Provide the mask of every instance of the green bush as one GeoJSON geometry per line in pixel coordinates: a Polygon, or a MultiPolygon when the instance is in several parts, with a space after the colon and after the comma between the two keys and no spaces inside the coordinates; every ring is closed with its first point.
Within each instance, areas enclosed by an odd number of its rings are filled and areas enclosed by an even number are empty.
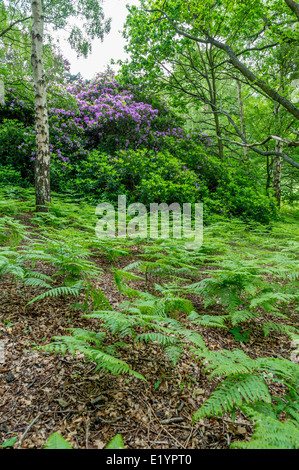
{"type": "Polygon", "coordinates": [[[34,158],[35,144],[35,137],[33,127],[27,127],[22,123],[15,120],[5,120],[1,123],[0,130],[0,166],[8,166],[20,172],[22,180],[27,179],[32,182],[33,180],[33,163],[32,158],[34,158]]]}
{"type": "Polygon", "coordinates": [[[248,219],[254,220],[263,224],[269,224],[271,220],[277,219],[278,214],[276,202],[274,198],[263,193],[261,183],[261,176],[256,168],[252,171],[249,167],[248,164],[228,159],[223,161],[218,157],[214,155],[209,155],[205,152],[200,153],[196,152],[196,148],[192,148],[181,157],[195,173],[197,173],[200,180],[200,184],[206,187],[205,194],[202,190],[203,200],[207,212],[221,215],[238,217],[246,221],[248,219]]]}
{"type": "Polygon", "coordinates": [[[240,175],[239,177],[223,182],[221,186],[219,185],[215,193],[215,200],[212,204],[211,208],[214,208],[218,202],[218,212],[222,213],[225,215],[235,216],[244,220],[251,219],[263,224],[269,224],[271,220],[275,220],[278,216],[277,206],[273,197],[270,197],[258,192],[255,188],[250,185],[250,181],[240,175]]]}
{"type": "Polygon", "coordinates": [[[20,172],[13,168],[13,166],[9,165],[7,166],[0,166],[0,184],[3,185],[10,185],[10,184],[18,186],[24,186],[24,182],[26,187],[26,181],[24,181],[22,177],[20,172]]]}
{"type": "Polygon", "coordinates": [[[144,150],[134,150],[120,151],[114,156],[108,155],[95,150],[89,153],[86,159],[74,164],[61,162],[56,159],[52,165],[52,183],[55,189],[73,189],[78,193],[84,195],[90,194],[94,200],[117,200],[118,195],[126,194],[129,202],[137,201],[146,204],[154,202],[179,203],[200,201],[200,187],[198,177],[183,164],[168,152],[156,153],[144,150]]]}

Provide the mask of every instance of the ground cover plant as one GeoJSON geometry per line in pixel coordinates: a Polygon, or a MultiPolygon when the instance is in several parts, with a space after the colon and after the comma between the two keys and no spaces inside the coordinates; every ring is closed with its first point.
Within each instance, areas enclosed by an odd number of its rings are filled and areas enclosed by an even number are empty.
{"type": "Polygon", "coordinates": [[[117,51],[124,52],[122,61],[113,56],[109,65],[101,66],[114,18],[106,17],[106,7],[121,17],[123,2],[96,0],[0,0],[0,448],[7,449],[295,449],[299,448],[298,421],[299,344],[298,321],[298,229],[299,147],[298,36],[299,2],[291,0],[253,0],[247,3],[234,0],[135,0],[127,5],[117,51]],[[74,74],[75,60],[64,57],[65,42],[56,39],[68,31],[68,45],[86,60],[80,73],[74,74]],[[93,40],[106,41],[93,51],[93,40]]]}
{"type": "Polygon", "coordinates": [[[47,445],[62,445],[60,437],[47,441],[56,431],[73,448],[104,448],[117,433],[121,435],[126,448],[237,448],[298,448],[298,290],[296,265],[298,234],[294,228],[291,209],[287,206],[280,222],[276,222],[266,238],[264,226],[251,226],[237,219],[233,221],[221,220],[204,227],[204,245],[198,250],[187,250],[182,240],[97,239],[94,232],[94,208],[74,202],[69,198],[54,195],[49,213],[44,216],[34,215],[34,191],[16,187],[2,188],[0,273],[1,277],[1,341],[4,346],[1,358],[1,389],[3,393],[1,432],[3,447],[41,448],[47,445]],[[22,440],[23,433],[31,422],[32,426],[22,440]],[[280,248],[280,255],[272,246],[280,248]]]}

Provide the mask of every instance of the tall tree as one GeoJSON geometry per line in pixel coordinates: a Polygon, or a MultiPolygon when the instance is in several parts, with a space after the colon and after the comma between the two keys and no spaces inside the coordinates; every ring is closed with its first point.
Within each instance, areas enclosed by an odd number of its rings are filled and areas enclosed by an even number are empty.
{"type": "Polygon", "coordinates": [[[45,40],[44,27],[45,23],[51,24],[55,31],[68,25],[71,26],[71,31],[68,39],[72,47],[80,54],[87,55],[91,49],[91,40],[98,37],[103,41],[104,35],[110,31],[110,19],[105,20],[102,6],[103,0],[71,0],[67,2],[60,0],[11,0],[7,9],[4,1],[0,0],[0,39],[4,38],[8,43],[17,39],[10,35],[19,33],[18,26],[22,25],[23,31],[31,34],[31,62],[34,80],[35,96],[36,153],[35,172],[36,206],[37,211],[48,211],[47,205],[50,201],[50,162],[49,139],[49,129],[47,109],[47,84],[43,64],[44,44],[45,40]],[[71,25],[71,20],[76,17],[85,21],[81,29],[76,25],[71,25]]]}
{"type": "Polygon", "coordinates": [[[215,136],[220,157],[238,158],[246,161],[251,160],[251,165],[261,161],[267,173],[265,178],[267,188],[271,187],[280,206],[282,172],[286,163],[292,166],[293,171],[299,169],[298,152],[299,143],[297,138],[299,123],[298,95],[291,86],[292,80],[298,76],[298,56],[297,47],[299,40],[297,28],[296,2],[287,2],[283,0],[250,0],[243,2],[236,0],[187,0],[141,0],[139,7],[131,7],[126,26],[126,36],[129,41],[127,48],[131,54],[131,62],[123,67],[124,73],[130,71],[151,88],[159,83],[162,94],[174,92],[175,97],[172,102],[177,101],[177,95],[184,96],[185,108],[192,109],[190,116],[194,117],[193,109],[198,111],[197,122],[215,136]],[[264,158],[258,160],[252,152],[264,158]],[[281,72],[284,78],[282,87],[281,72]],[[249,110],[250,118],[245,115],[249,110]],[[247,102],[251,105],[250,111],[247,102]]]}
{"type": "Polygon", "coordinates": [[[36,134],[35,180],[36,204],[37,211],[47,211],[47,202],[51,202],[50,181],[50,160],[49,137],[49,128],[47,104],[47,94],[45,73],[43,63],[43,48],[44,26],[42,4],[42,0],[32,0],[32,28],[31,32],[32,38],[32,44],[31,61],[33,73],[34,85],[35,120],[36,134]]]}
{"type": "MultiPolygon", "coordinates": [[[[275,79],[270,75],[274,64],[266,63],[264,59],[273,55],[273,51],[282,44],[287,45],[296,56],[295,48],[299,41],[295,27],[297,20],[290,7],[287,3],[281,0],[251,0],[247,2],[242,2],[235,0],[204,0],[200,2],[196,0],[183,1],[179,0],[142,0],[139,8],[132,7],[128,25],[131,30],[130,34],[139,53],[146,55],[151,52],[145,50],[144,45],[139,39],[138,28],[142,36],[146,30],[150,38],[147,42],[152,50],[156,50],[158,41],[168,47],[175,47],[175,43],[182,44],[184,39],[192,43],[212,47],[221,53],[222,63],[235,70],[235,77],[251,87],[261,95],[280,105],[298,125],[299,115],[299,109],[287,94],[283,94],[279,91],[275,79]],[[266,67],[261,71],[257,66],[260,58],[266,67]]],[[[242,141],[239,145],[248,148],[265,157],[277,155],[275,148],[265,151],[260,148],[260,143],[250,145],[240,129],[238,136],[242,141]]],[[[299,163],[285,151],[280,151],[279,156],[294,167],[299,169],[299,163]]],[[[286,148],[297,146],[297,142],[286,139],[286,148]]],[[[272,139],[275,141],[280,140],[280,136],[268,135],[267,142],[272,139]]],[[[220,109],[215,109],[218,114],[220,109]]]]}

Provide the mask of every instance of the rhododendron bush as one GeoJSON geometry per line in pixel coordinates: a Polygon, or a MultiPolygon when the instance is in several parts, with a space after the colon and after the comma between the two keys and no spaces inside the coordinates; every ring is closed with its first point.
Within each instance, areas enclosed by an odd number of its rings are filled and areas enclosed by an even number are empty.
{"type": "MultiPolygon", "coordinates": [[[[199,181],[197,176],[180,161],[176,161],[175,157],[181,158],[189,148],[197,148],[198,158],[212,142],[198,130],[186,132],[182,127],[182,119],[176,116],[162,103],[157,101],[145,102],[140,91],[129,85],[125,87],[116,80],[113,72],[109,70],[88,83],[82,80],[64,86],[60,84],[52,84],[49,90],[50,150],[52,157],[52,188],[56,190],[75,187],[77,193],[87,194],[96,190],[96,196],[101,197],[102,193],[122,190],[131,193],[142,180],[152,178],[155,172],[165,173],[167,179],[168,172],[158,168],[157,161],[168,161],[176,180],[176,184],[186,178],[186,171],[192,176],[187,178],[188,194],[194,192],[193,199],[198,195],[199,181]],[[136,174],[140,170],[137,182],[132,189],[132,172],[136,174]],[[119,152],[130,151],[130,155],[126,155],[126,165],[121,167],[125,153],[120,157],[119,152]],[[111,188],[110,175],[115,174],[117,167],[117,175],[111,188]],[[161,156],[161,152],[172,152],[166,157],[161,156]],[[148,152],[138,153],[142,149],[148,152]]],[[[2,130],[2,153],[8,155],[7,143],[15,148],[16,159],[5,160],[5,164],[15,164],[25,178],[33,175],[33,164],[35,157],[35,133],[33,125],[33,111],[32,100],[23,100],[14,90],[8,89],[5,104],[0,111],[6,118],[6,131],[2,130]],[[11,139],[11,127],[14,135],[18,135],[18,139],[11,139]]]]}
{"type": "Polygon", "coordinates": [[[148,103],[138,100],[133,88],[125,89],[115,78],[114,74],[109,71],[104,74],[100,74],[93,80],[87,84],[82,81],[67,86],[66,91],[76,99],[76,109],[64,109],[53,106],[49,108],[51,131],[51,151],[55,153],[64,161],[74,161],[86,156],[89,150],[96,148],[113,153],[122,149],[146,147],[156,152],[187,140],[207,146],[211,143],[206,136],[201,134],[198,130],[188,133],[177,124],[179,120],[160,105],[158,109],[148,103]]]}
{"type": "MultiPolygon", "coordinates": [[[[129,201],[138,201],[147,204],[151,202],[205,202],[206,210],[222,214],[243,216],[266,222],[275,215],[273,202],[247,189],[258,176],[233,160],[221,161],[213,151],[214,143],[198,129],[187,130],[184,126],[184,119],[168,109],[165,103],[154,97],[145,97],[142,90],[128,84],[119,83],[112,71],[108,70],[88,82],[80,80],[66,84],[52,83],[48,89],[51,165],[51,188],[57,191],[69,191],[96,203],[100,200],[116,201],[119,194],[126,194],[129,201]],[[230,203],[233,196],[234,206],[230,203]]],[[[33,122],[33,106],[31,93],[22,94],[12,89],[6,89],[5,104],[0,104],[0,166],[8,168],[13,182],[22,180],[29,185],[33,180],[33,167],[35,156],[35,132],[33,122]]]]}

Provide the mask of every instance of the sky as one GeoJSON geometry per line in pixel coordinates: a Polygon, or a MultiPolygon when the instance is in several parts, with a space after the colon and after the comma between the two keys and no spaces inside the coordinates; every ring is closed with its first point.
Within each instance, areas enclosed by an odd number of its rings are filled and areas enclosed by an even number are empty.
{"type": "Polygon", "coordinates": [[[96,73],[104,71],[112,58],[116,61],[120,59],[124,60],[127,56],[124,50],[125,40],[122,36],[121,30],[122,30],[128,12],[125,5],[139,5],[139,0],[105,0],[103,4],[103,8],[106,16],[112,18],[111,29],[110,33],[106,35],[103,42],[96,40],[92,42],[92,53],[90,53],[87,59],[82,57],[78,59],[75,51],[73,51],[61,34],[59,37],[61,51],[64,57],[70,61],[71,65],[71,73],[76,75],[79,71],[84,78],[89,79],[93,77],[96,73]]]}

